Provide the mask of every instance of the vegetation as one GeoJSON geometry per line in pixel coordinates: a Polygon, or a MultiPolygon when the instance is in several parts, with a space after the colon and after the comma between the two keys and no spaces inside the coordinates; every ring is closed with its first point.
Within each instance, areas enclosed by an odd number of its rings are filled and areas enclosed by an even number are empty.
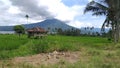
{"type": "Polygon", "coordinates": [[[27,24],[28,22],[29,15],[25,15],[26,20],[27,18],[27,24]]]}
{"type": "Polygon", "coordinates": [[[0,59],[9,58],[17,56],[21,56],[29,54],[32,54],[30,53],[35,54],[40,53],[51,52],[55,50],[60,51],[75,51],[80,50],[81,45],[82,46],[87,47],[85,46],[89,47],[104,48],[105,46],[106,45],[110,43],[110,41],[108,41],[104,38],[90,37],[80,37],[64,36],[48,36],[47,38],[39,39],[28,39],[26,35],[24,35],[19,38],[18,37],[17,35],[0,35],[0,59]],[[90,43],[92,44],[89,44],[90,43]]]}
{"type": "MultiPolygon", "coordinates": [[[[85,9],[84,13],[91,11],[93,12],[93,15],[105,15],[106,17],[102,27],[103,32],[106,26],[111,28],[111,30],[107,33],[102,33],[102,38],[98,32],[96,32],[96,36],[92,37],[89,31],[88,34],[83,36],[80,36],[83,34],[80,34],[80,30],[75,29],[65,30],[55,28],[55,30],[54,30],[57,34],[53,36],[50,35],[46,37],[41,39],[27,38],[27,37],[24,33],[25,33],[25,30],[23,26],[21,25],[14,26],[14,28],[15,32],[19,34],[19,35],[20,36],[20,34],[24,34],[25,35],[21,35],[21,37],[18,38],[18,36],[14,34],[8,35],[10,34],[2,35],[1,33],[0,38],[0,68],[42,68],[120,68],[120,47],[120,43],[115,44],[111,41],[111,37],[113,39],[115,43],[118,42],[119,42],[120,36],[120,19],[119,21],[120,15],[120,11],[119,13],[120,7],[120,1],[118,0],[103,0],[95,1],[93,0],[89,3],[88,3],[85,9]],[[80,54],[79,55],[79,56],[77,55],[77,62],[71,63],[63,59],[62,59],[58,62],[52,65],[52,64],[47,65],[41,64],[37,64],[40,66],[35,66],[31,64],[22,63],[16,64],[11,63],[13,62],[7,62],[9,61],[16,57],[25,56],[30,56],[36,54],[49,54],[56,51],[57,52],[65,53],[63,52],[75,52],[75,54],[80,54]],[[104,37],[108,36],[108,39],[104,37]],[[77,53],[78,52],[80,53],[77,53]]],[[[88,28],[90,27],[86,27],[85,30],[90,30],[94,29],[94,27],[88,28]]],[[[29,17],[30,16],[26,15],[27,23],[29,17]]],[[[48,28],[49,32],[51,28],[48,28]]],[[[71,59],[74,59],[76,56],[75,56],[71,59]]],[[[92,36],[95,35],[94,33],[92,36]]]]}
{"type": "Polygon", "coordinates": [[[64,30],[63,31],[60,27],[57,31],[58,34],[60,35],[73,36],[79,36],[80,34],[80,30],[78,29],[73,29],[75,28],[64,30]]]}
{"type": "Polygon", "coordinates": [[[24,34],[25,32],[25,28],[21,25],[17,25],[15,26],[14,27],[14,31],[19,34],[20,37],[20,34],[24,34]]]}
{"type": "Polygon", "coordinates": [[[119,41],[120,35],[119,37],[120,33],[120,29],[119,31],[120,27],[120,25],[119,21],[120,23],[119,19],[120,15],[119,8],[120,10],[119,4],[120,6],[120,1],[118,0],[113,1],[115,0],[103,0],[97,1],[97,2],[93,0],[94,1],[92,1],[89,3],[88,4],[86,7],[85,12],[93,11],[92,12],[94,13],[91,15],[105,15],[106,16],[106,20],[104,22],[102,27],[104,31],[105,26],[109,27],[109,25],[112,29],[112,37],[115,43],[119,41]]]}
{"type": "MultiPolygon", "coordinates": [[[[120,54],[119,56],[120,50],[119,51],[120,45],[118,44],[115,45],[115,44],[109,41],[105,38],[99,37],[90,37],[72,36],[58,36],[60,35],[53,36],[49,36],[45,38],[41,39],[28,39],[26,35],[22,35],[19,39],[17,35],[0,35],[0,59],[3,60],[8,59],[19,56],[24,56],[36,54],[40,53],[44,53],[53,52],[55,50],[62,52],[61,51],[79,51],[81,55],[80,57],[81,59],[77,62],[72,64],[64,60],[61,60],[58,64],[45,66],[46,65],[41,65],[37,68],[55,68],[59,67],[66,68],[80,68],[80,67],[84,68],[88,67],[95,68],[119,68],[120,58],[120,54]]],[[[29,65],[23,64],[14,65],[17,67],[21,67],[26,68],[24,67],[30,68],[34,68],[34,67],[28,64],[29,65]]],[[[4,66],[12,67],[12,64],[10,63],[4,62],[3,65],[4,66]],[[7,64],[9,65],[6,65],[7,64]]]]}

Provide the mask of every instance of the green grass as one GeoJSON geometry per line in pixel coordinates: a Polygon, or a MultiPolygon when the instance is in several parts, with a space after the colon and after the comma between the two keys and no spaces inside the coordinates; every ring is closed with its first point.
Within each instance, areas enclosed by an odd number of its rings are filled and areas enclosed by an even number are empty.
{"type": "MultiPolygon", "coordinates": [[[[8,59],[19,56],[26,56],[40,53],[44,53],[51,52],[55,50],[60,51],[80,51],[82,55],[82,59],[81,59],[77,62],[73,64],[70,63],[65,61],[61,61],[62,63],[64,62],[64,64],[63,65],[59,64],[45,66],[43,65],[38,68],[118,68],[120,67],[119,62],[120,64],[120,44],[115,44],[109,41],[105,38],[99,37],[90,37],[72,36],[47,36],[46,38],[40,39],[30,39],[25,35],[24,35],[20,37],[17,35],[0,35],[0,59],[3,60],[8,59]]],[[[24,67],[28,66],[28,68],[34,68],[34,67],[27,65],[22,64],[23,68],[26,68],[24,67]]],[[[22,65],[17,65],[20,66],[22,65]]]]}
{"type": "Polygon", "coordinates": [[[105,39],[107,38],[95,37],[81,37],[65,36],[47,36],[46,38],[40,39],[28,39],[26,35],[24,35],[20,37],[17,35],[0,35],[0,59],[4,59],[13,57],[17,56],[21,56],[34,54],[41,53],[50,52],[55,50],[60,51],[76,51],[81,49],[81,47],[87,47],[85,48],[89,47],[90,49],[90,47],[99,49],[103,49],[104,48],[110,44],[110,42],[105,39]]]}
{"type": "Polygon", "coordinates": [[[23,45],[27,42],[29,41],[23,37],[21,37],[19,38],[18,36],[14,35],[0,35],[0,51],[5,50],[11,50],[19,48],[19,46],[23,45]]]}

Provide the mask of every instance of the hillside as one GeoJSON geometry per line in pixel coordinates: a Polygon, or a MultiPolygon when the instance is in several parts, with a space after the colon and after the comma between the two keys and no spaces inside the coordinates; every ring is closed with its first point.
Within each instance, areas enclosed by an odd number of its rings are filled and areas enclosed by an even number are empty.
{"type": "MultiPolygon", "coordinates": [[[[49,28],[52,30],[56,28],[60,28],[64,30],[68,29],[75,28],[75,27],[70,26],[66,24],[64,24],[66,23],[57,19],[48,19],[46,20],[45,20],[41,22],[34,23],[30,24],[23,24],[25,28],[26,29],[36,27],[41,27],[47,30],[49,28]]],[[[13,31],[13,26],[0,26],[0,31],[13,31]]]]}

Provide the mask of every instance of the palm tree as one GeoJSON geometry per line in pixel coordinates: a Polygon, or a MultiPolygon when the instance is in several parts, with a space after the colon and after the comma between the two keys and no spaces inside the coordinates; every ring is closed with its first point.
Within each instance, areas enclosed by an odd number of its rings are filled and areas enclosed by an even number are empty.
{"type": "MultiPolygon", "coordinates": [[[[119,6],[120,6],[120,1],[119,0],[116,0],[114,1],[114,0],[104,0],[104,2],[108,3],[109,9],[108,11],[109,12],[108,15],[106,19],[110,19],[110,21],[108,21],[111,24],[111,27],[112,27],[112,36],[113,37],[115,42],[118,42],[120,37],[120,30],[119,29],[120,29],[120,23],[119,23],[120,21],[119,21],[119,18],[120,18],[120,12],[119,12],[120,11],[120,7],[119,6]]],[[[107,21],[106,22],[107,22],[107,21]]]]}
{"type": "Polygon", "coordinates": [[[25,16],[27,20],[27,24],[28,22],[29,15],[25,15],[25,16]]]}
{"type": "MultiPolygon", "coordinates": [[[[96,16],[100,15],[103,15],[107,16],[108,14],[108,9],[110,9],[106,6],[101,4],[101,3],[95,2],[94,0],[89,3],[87,5],[84,11],[84,13],[91,11],[94,13],[91,15],[98,15],[96,16]]],[[[109,24],[109,23],[105,21],[103,24],[103,28],[105,25],[105,24],[109,24]]],[[[108,18],[107,21],[109,20],[108,18]]]]}
{"type": "Polygon", "coordinates": [[[116,6],[117,1],[120,1],[118,0],[113,1],[115,0],[101,0],[100,2],[90,1],[92,2],[88,3],[84,11],[85,13],[91,11],[94,13],[91,15],[105,15],[106,16],[106,20],[104,22],[102,26],[102,30],[104,30],[105,26],[110,26],[112,29],[112,33],[114,33],[113,36],[114,41],[117,42],[118,42],[119,38],[119,32],[120,34],[119,27],[120,29],[120,24],[119,24],[117,19],[119,19],[118,13],[120,12],[118,10],[119,6],[118,8],[119,2],[118,3],[116,6]]]}

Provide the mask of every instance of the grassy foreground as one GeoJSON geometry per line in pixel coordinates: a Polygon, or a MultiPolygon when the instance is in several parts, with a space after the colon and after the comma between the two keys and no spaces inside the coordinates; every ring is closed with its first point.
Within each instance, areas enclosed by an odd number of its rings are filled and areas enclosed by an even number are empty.
{"type": "MultiPolygon", "coordinates": [[[[37,68],[119,68],[120,66],[120,44],[116,44],[116,45],[112,43],[105,38],[97,37],[82,37],[64,36],[47,36],[46,38],[40,39],[28,39],[26,35],[19,37],[16,35],[0,35],[0,59],[3,60],[8,59],[19,56],[26,56],[40,53],[44,53],[51,52],[55,50],[60,51],[77,51],[81,52],[81,59],[77,62],[72,64],[63,60],[61,62],[62,64],[59,63],[59,64],[45,66],[43,65],[42,65],[37,68]]],[[[27,65],[21,64],[19,65],[15,65],[23,68],[35,68],[30,65],[27,65]]],[[[2,66],[1,64],[0,67],[2,66]]]]}

